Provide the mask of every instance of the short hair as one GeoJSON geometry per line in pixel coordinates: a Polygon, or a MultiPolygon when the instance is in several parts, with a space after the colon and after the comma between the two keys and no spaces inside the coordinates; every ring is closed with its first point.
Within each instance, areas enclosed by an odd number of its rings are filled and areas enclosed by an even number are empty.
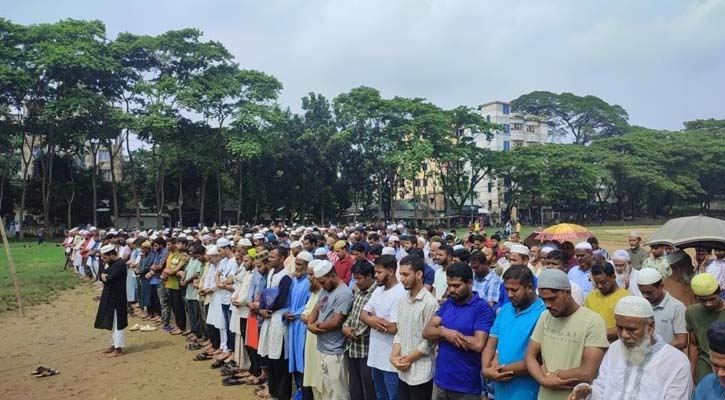
{"type": "Polygon", "coordinates": [[[289,255],[289,250],[287,247],[281,246],[280,246],[275,247],[275,248],[280,256],[280,257],[284,259],[288,257],[289,255]]]}
{"type": "Polygon", "coordinates": [[[471,236],[471,242],[480,241],[484,242],[485,240],[484,236],[480,234],[476,234],[471,236]]]}
{"type": "Polygon", "coordinates": [[[165,239],[161,237],[157,237],[154,241],[154,243],[155,243],[161,246],[161,247],[165,247],[167,243],[165,239]]]}
{"type": "Polygon", "coordinates": [[[460,278],[462,281],[467,282],[471,281],[473,278],[473,273],[471,268],[465,263],[461,262],[457,262],[449,266],[446,272],[446,276],[449,278],[460,278]]]}
{"type": "Polygon", "coordinates": [[[591,268],[591,275],[596,276],[605,275],[610,277],[614,277],[615,275],[614,267],[610,263],[606,262],[596,262],[591,268]]]}
{"type": "Polygon", "coordinates": [[[468,263],[470,256],[471,252],[466,249],[458,249],[453,252],[453,256],[456,257],[462,262],[468,263]]]}
{"type": "Polygon", "coordinates": [[[424,272],[425,268],[425,263],[422,257],[415,255],[408,255],[401,259],[400,265],[409,265],[415,272],[419,271],[424,272]]]}
{"type": "Polygon", "coordinates": [[[491,236],[491,238],[492,240],[501,241],[501,235],[497,234],[495,234],[491,236]]]}
{"type": "Polygon", "coordinates": [[[567,265],[568,261],[568,258],[566,254],[561,250],[553,250],[548,253],[548,254],[546,258],[555,260],[560,261],[563,265],[567,265]]]}
{"type": "Polygon", "coordinates": [[[533,285],[534,279],[533,273],[531,271],[528,267],[520,266],[511,266],[504,272],[503,277],[503,281],[505,282],[510,279],[518,281],[522,286],[533,285]]]}
{"type": "Polygon", "coordinates": [[[369,277],[374,275],[374,269],[373,265],[368,262],[369,261],[361,260],[355,262],[352,267],[352,274],[359,274],[364,276],[369,277]]]}
{"type": "Polygon", "coordinates": [[[408,255],[414,255],[419,257],[424,258],[424,253],[422,249],[416,248],[412,248],[408,251],[408,255]]]}
{"type": "Polygon", "coordinates": [[[317,239],[317,238],[314,234],[310,233],[305,235],[304,235],[302,240],[305,240],[311,243],[316,243],[317,239]]]}
{"type": "Polygon", "coordinates": [[[382,254],[383,246],[379,244],[376,244],[371,246],[370,247],[368,252],[369,253],[367,254],[380,256],[382,254]]]}
{"type": "Polygon", "coordinates": [[[203,245],[199,244],[195,244],[191,249],[191,252],[192,254],[201,255],[205,254],[206,250],[206,249],[203,245]]]}
{"type": "Polygon", "coordinates": [[[441,250],[447,253],[447,255],[452,256],[454,252],[452,246],[445,244],[441,244],[441,247],[440,245],[439,250],[441,250]]]}
{"type": "Polygon", "coordinates": [[[378,233],[376,232],[371,232],[373,233],[368,234],[367,239],[368,237],[368,241],[376,241],[380,239],[380,237],[378,233]]]}
{"type": "Polygon", "coordinates": [[[469,262],[476,261],[482,264],[486,264],[487,262],[487,258],[484,252],[480,251],[475,251],[473,252],[472,252],[469,258],[469,262]]]}
{"type": "Polygon", "coordinates": [[[376,266],[379,265],[387,269],[396,269],[397,267],[397,261],[394,255],[382,255],[376,259],[375,264],[376,266]]]}
{"type": "Polygon", "coordinates": [[[599,244],[598,239],[594,236],[592,236],[588,238],[587,241],[589,244],[599,244]]]}
{"type": "Polygon", "coordinates": [[[365,244],[364,246],[363,244],[358,242],[351,246],[350,251],[356,251],[361,253],[366,254],[365,244]]]}

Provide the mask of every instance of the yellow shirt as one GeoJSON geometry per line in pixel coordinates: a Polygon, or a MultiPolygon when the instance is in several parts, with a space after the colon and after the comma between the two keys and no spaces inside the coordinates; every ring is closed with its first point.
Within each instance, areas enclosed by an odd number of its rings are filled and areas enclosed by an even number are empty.
{"type": "Polygon", "coordinates": [[[608,295],[604,295],[598,290],[593,290],[585,299],[583,306],[597,313],[604,319],[606,328],[607,329],[615,328],[616,324],[614,314],[614,310],[617,303],[621,298],[632,295],[628,290],[621,288],[617,288],[614,292],[608,295]]]}

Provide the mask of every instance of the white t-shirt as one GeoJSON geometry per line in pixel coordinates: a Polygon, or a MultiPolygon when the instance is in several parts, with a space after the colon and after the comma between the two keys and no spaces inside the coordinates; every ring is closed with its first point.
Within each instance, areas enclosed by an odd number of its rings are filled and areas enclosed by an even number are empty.
{"type": "MultiPolygon", "coordinates": [[[[363,310],[371,313],[390,322],[398,323],[398,315],[399,303],[402,298],[407,295],[406,291],[402,284],[399,283],[388,290],[381,286],[375,289],[368,302],[364,305],[363,310]]],[[[397,371],[389,361],[393,346],[394,334],[388,334],[371,329],[370,334],[369,351],[367,365],[374,368],[389,372],[395,372],[397,371]]]]}
{"type": "MultiPolygon", "coordinates": [[[[221,281],[225,281],[229,277],[235,275],[238,267],[235,258],[232,257],[228,258],[223,258],[220,262],[218,268],[221,273],[220,277],[221,281]]],[[[231,304],[231,300],[232,292],[228,290],[222,290],[222,304],[226,305],[231,304]]]]}

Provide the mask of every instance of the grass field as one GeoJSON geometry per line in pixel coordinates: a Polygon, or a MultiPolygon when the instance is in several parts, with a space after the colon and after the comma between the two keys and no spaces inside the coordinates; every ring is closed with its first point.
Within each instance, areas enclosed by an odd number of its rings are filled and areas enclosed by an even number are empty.
{"type": "MultiPolygon", "coordinates": [[[[12,257],[15,263],[24,306],[48,302],[54,298],[60,291],[74,287],[79,281],[75,274],[70,270],[63,272],[63,265],[65,260],[62,249],[52,242],[39,246],[34,242],[28,241],[20,242],[11,240],[10,245],[12,257]]],[[[4,247],[0,242],[0,313],[17,308],[15,293],[9,271],[4,247]]]]}

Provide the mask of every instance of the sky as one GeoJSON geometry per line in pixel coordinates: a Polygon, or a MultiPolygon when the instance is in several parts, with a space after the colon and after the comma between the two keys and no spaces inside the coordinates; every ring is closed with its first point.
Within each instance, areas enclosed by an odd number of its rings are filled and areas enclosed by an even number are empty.
{"type": "Polygon", "coordinates": [[[378,88],[384,97],[423,97],[445,109],[463,105],[473,107],[492,100],[507,101],[536,90],[599,96],[611,104],[619,104],[629,112],[631,124],[660,129],[680,130],[684,121],[705,118],[725,118],[725,0],[527,0],[490,1],[486,0],[255,0],[135,0],[113,1],[83,0],[27,0],[11,2],[6,0],[0,10],[0,16],[22,24],[52,22],[66,18],[103,20],[110,38],[124,31],[140,34],[159,34],[169,30],[193,27],[202,30],[206,39],[223,42],[243,68],[258,69],[275,76],[285,85],[279,103],[298,112],[301,98],[311,91],[321,93],[330,99],[361,85],[378,88]]]}

